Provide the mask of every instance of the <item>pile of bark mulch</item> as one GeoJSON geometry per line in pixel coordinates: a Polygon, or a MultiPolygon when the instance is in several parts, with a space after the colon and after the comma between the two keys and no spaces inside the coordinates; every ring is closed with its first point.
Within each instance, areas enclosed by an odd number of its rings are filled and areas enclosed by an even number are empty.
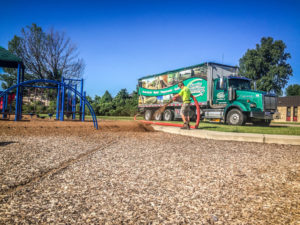
{"type": "Polygon", "coordinates": [[[66,121],[44,120],[29,120],[27,121],[0,121],[0,135],[3,136],[9,135],[28,136],[47,136],[52,135],[75,136],[89,137],[92,135],[96,135],[100,132],[154,132],[154,129],[148,124],[144,124],[140,122],[132,121],[98,121],[98,130],[95,129],[92,121],[87,122],[75,121],[66,121]]]}
{"type": "Polygon", "coordinates": [[[300,220],[300,150],[299,146],[219,141],[195,138],[158,132],[146,132],[137,125],[124,125],[123,132],[121,123],[115,122],[117,126],[113,132],[107,128],[95,131],[90,123],[83,123],[79,126],[67,122],[63,125],[41,125],[24,128],[23,123],[18,126],[1,124],[0,143],[0,224],[32,223],[95,224],[142,224],[146,223],[161,224],[191,224],[297,224],[300,220]],[[25,134],[25,130],[30,130],[29,134],[25,134]],[[85,132],[79,132],[81,128],[85,132]]]}

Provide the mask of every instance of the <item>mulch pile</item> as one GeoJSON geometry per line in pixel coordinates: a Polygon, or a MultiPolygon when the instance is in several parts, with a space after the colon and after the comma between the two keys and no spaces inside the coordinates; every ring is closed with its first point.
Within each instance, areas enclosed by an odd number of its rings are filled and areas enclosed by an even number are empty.
{"type": "Polygon", "coordinates": [[[297,224],[300,220],[300,150],[299,146],[219,141],[195,138],[152,131],[151,127],[133,121],[108,121],[99,123],[100,130],[95,130],[90,122],[49,122],[45,121],[15,122],[0,121],[0,224],[39,224],[43,223],[64,224],[121,224],[144,224],[148,223],[159,224],[191,224],[297,224]]]}
{"type": "Polygon", "coordinates": [[[93,126],[93,121],[86,122],[74,121],[61,121],[37,119],[32,119],[34,120],[20,121],[16,122],[12,121],[0,121],[0,135],[4,136],[8,135],[29,136],[61,135],[72,136],[76,135],[83,136],[89,136],[97,134],[100,132],[154,132],[154,129],[148,124],[144,124],[139,122],[131,121],[98,121],[98,131],[93,126]]]}

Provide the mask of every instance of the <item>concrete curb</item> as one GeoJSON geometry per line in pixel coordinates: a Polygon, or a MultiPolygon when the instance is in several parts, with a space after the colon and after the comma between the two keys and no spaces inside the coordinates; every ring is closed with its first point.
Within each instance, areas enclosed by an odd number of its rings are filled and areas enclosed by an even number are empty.
{"type": "Polygon", "coordinates": [[[177,127],[176,127],[153,125],[153,128],[158,131],[161,131],[176,134],[201,138],[219,140],[250,142],[265,143],[270,143],[290,145],[300,145],[300,136],[279,135],[263,134],[241,133],[229,132],[225,132],[211,131],[199,129],[184,130],[177,127]]]}

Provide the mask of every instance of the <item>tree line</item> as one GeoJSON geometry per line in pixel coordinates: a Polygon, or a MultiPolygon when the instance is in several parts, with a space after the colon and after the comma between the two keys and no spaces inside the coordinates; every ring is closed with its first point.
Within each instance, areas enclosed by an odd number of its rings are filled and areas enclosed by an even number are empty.
{"type": "MultiPolygon", "coordinates": [[[[137,113],[138,99],[138,95],[136,91],[133,91],[130,95],[126,89],[121,89],[115,97],[114,97],[106,90],[102,96],[95,95],[94,98],[88,95],[86,97],[87,101],[91,104],[97,116],[133,116],[137,113]]],[[[37,93],[38,98],[34,97],[36,93],[29,95],[28,91],[24,91],[24,96],[26,97],[31,96],[31,101],[25,103],[23,97],[23,107],[22,109],[24,114],[31,114],[29,113],[38,114],[55,114],[56,110],[56,97],[57,91],[54,89],[43,89],[43,91],[37,93]]],[[[67,101],[67,92],[65,95],[65,106],[69,105],[69,111],[67,111],[67,106],[65,109],[65,113],[71,115],[71,103],[67,101]]],[[[78,98],[76,100],[76,113],[78,114],[80,110],[80,102],[78,98]]],[[[86,106],[85,111],[85,115],[90,115],[90,112],[86,106]]],[[[14,103],[10,105],[12,106],[12,111],[14,111],[15,104],[14,103]]]]}
{"type": "Polygon", "coordinates": [[[97,95],[93,98],[89,97],[88,95],[87,99],[91,104],[96,114],[96,115],[103,116],[133,116],[137,113],[138,99],[138,94],[135,90],[130,94],[128,93],[126,89],[121,89],[118,93],[113,99],[112,95],[107,91],[106,90],[102,97],[97,95]]]}

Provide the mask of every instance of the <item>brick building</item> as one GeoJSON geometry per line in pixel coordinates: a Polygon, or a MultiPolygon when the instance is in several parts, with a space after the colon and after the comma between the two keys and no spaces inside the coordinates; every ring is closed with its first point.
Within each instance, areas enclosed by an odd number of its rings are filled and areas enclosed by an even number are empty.
{"type": "Polygon", "coordinates": [[[285,97],[279,97],[278,100],[278,108],[277,106],[278,111],[280,114],[280,116],[273,121],[278,122],[300,122],[300,96],[289,96],[285,97]]]}

